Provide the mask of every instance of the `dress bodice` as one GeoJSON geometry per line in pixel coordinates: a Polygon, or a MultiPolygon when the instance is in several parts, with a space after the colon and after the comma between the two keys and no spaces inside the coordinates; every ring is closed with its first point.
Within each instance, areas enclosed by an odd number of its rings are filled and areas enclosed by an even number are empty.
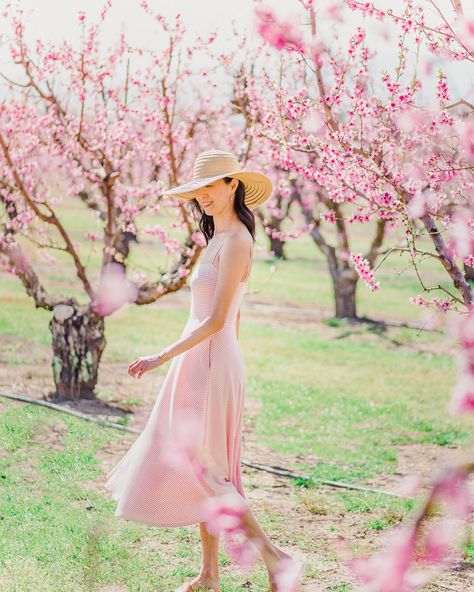
{"type": "MultiPolygon", "coordinates": [[[[204,251],[204,260],[199,262],[191,275],[189,284],[191,292],[191,301],[190,318],[201,321],[212,313],[214,302],[215,292],[219,270],[213,262],[226,237],[219,237],[218,244],[211,242],[218,237],[213,237],[204,251]],[[207,251],[210,247],[210,257],[207,251]]],[[[225,324],[235,324],[235,320],[240,306],[248,279],[248,275],[246,280],[239,283],[234,296],[225,324]]]]}

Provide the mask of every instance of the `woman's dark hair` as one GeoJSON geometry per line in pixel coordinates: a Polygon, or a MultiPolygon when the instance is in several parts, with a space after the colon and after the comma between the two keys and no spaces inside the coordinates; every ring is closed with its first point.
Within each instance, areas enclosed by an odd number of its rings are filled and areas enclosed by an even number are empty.
{"type": "MultiPolygon", "coordinates": [[[[234,199],[234,209],[239,219],[245,224],[251,235],[254,242],[255,240],[255,217],[253,213],[247,206],[244,199],[245,195],[245,190],[243,182],[239,180],[234,199]]],[[[191,205],[195,218],[199,218],[199,228],[206,238],[206,245],[215,233],[213,217],[206,214],[196,199],[192,199],[191,205]]],[[[232,177],[223,177],[224,182],[228,184],[232,181],[232,177]]]]}

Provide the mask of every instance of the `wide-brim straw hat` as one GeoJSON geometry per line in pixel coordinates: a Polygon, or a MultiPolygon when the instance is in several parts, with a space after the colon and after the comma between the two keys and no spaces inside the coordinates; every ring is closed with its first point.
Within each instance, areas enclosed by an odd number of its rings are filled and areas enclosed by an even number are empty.
{"type": "Polygon", "coordinates": [[[268,199],[272,190],[272,183],[266,175],[253,171],[243,171],[241,165],[235,155],[229,152],[217,150],[210,150],[201,153],[197,156],[194,163],[192,180],[176,187],[164,191],[163,195],[176,197],[188,200],[195,199],[194,191],[210,183],[226,177],[234,178],[243,182],[245,193],[244,202],[249,209],[256,208],[268,199]]]}

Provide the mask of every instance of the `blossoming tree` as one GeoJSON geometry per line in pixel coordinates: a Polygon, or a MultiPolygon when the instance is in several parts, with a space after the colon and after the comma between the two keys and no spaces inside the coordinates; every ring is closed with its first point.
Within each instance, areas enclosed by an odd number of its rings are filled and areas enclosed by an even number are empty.
{"type": "MultiPolygon", "coordinates": [[[[346,60],[339,59],[316,36],[316,1],[302,0],[313,35],[308,43],[291,21],[281,21],[269,10],[259,10],[260,32],[271,45],[306,63],[315,75],[317,98],[311,96],[306,85],[298,96],[289,97],[284,75],[273,84],[268,71],[264,73],[266,95],[250,74],[247,91],[255,109],[260,108],[256,133],[269,140],[270,149],[283,168],[301,179],[315,181],[339,204],[353,204],[360,218],[354,221],[364,223],[375,217],[405,229],[406,245],[392,245],[387,254],[396,250],[407,251],[425,292],[443,291],[448,298],[414,299],[414,303],[452,312],[451,323],[459,349],[459,378],[453,390],[449,408],[453,415],[473,414],[474,410],[474,307],[471,287],[462,272],[462,266],[471,267],[474,261],[474,199],[473,184],[474,144],[473,105],[464,96],[453,102],[450,97],[448,76],[440,69],[434,95],[438,106],[417,104],[418,91],[426,81],[416,76],[404,84],[408,61],[408,37],[412,36],[418,53],[422,44],[435,57],[471,64],[474,60],[474,20],[466,18],[461,0],[452,0],[452,15],[446,15],[434,0],[430,2],[440,20],[430,24],[421,4],[406,0],[400,13],[380,10],[373,2],[347,0],[326,5],[326,15],[343,20],[344,8],[384,20],[388,28],[399,31],[399,63],[395,73],[382,72],[381,80],[386,92],[371,93],[365,30],[361,27],[350,39],[346,60]],[[426,286],[423,281],[423,261],[428,256],[435,259],[447,273],[453,287],[426,286]],[[324,68],[332,72],[330,89],[323,85],[324,68]],[[311,117],[316,120],[316,131],[312,134],[304,124],[311,117]],[[432,251],[420,246],[421,238],[431,242],[432,251]]],[[[412,592],[420,589],[444,570],[457,566],[462,558],[462,538],[472,521],[474,508],[468,477],[474,473],[472,446],[452,464],[440,468],[425,499],[406,523],[387,532],[384,550],[369,557],[352,558],[345,547],[347,565],[366,590],[374,592],[412,592]]],[[[239,515],[239,504],[223,498],[210,515],[210,523],[222,521],[222,517],[239,515]]],[[[374,290],[377,285],[368,261],[358,254],[348,253],[355,269],[374,290]]],[[[297,589],[295,574],[287,574],[279,591],[297,589]]],[[[339,214],[333,207],[330,217],[335,224],[339,214]]],[[[247,556],[244,550],[241,562],[246,566],[247,556]]],[[[238,531],[238,522],[229,531],[238,531]]]]}
{"type": "Polygon", "coordinates": [[[104,318],[125,303],[148,304],[183,286],[203,246],[201,234],[196,232],[190,210],[180,202],[158,199],[162,189],[179,183],[183,174],[189,175],[191,153],[204,140],[208,122],[220,120],[222,109],[211,105],[206,87],[214,84],[203,70],[195,69],[196,57],[206,55],[203,63],[219,65],[212,55],[213,38],[198,38],[190,45],[183,42],[185,30],[178,15],[173,23],[168,23],[143,1],[142,6],[167,40],[165,49],[153,53],[129,46],[123,33],[111,49],[103,48],[101,32],[111,6],[108,0],[97,22],[88,22],[83,14],[79,14],[80,42],[77,48],[68,39],[61,43],[27,42],[22,13],[5,11],[4,18],[10,18],[13,34],[9,51],[17,70],[4,78],[11,92],[0,108],[0,203],[3,207],[0,235],[0,258],[3,269],[17,275],[37,306],[52,311],[51,327],[53,354],[53,369],[57,398],[93,398],[100,358],[105,346],[104,318]],[[157,277],[149,279],[143,274],[126,277],[133,241],[146,233],[157,236],[166,253],[178,256],[176,262],[157,277]],[[78,284],[71,282],[71,292],[59,295],[47,290],[25,248],[25,241],[34,244],[38,251],[54,263],[53,251],[67,256],[78,284]],[[79,242],[73,237],[75,229],[65,220],[63,203],[74,199],[97,216],[98,232],[89,229],[79,242]],[[176,210],[174,227],[183,229],[185,237],[182,243],[170,236],[169,230],[158,225],[137,231],[137,218],[144,213],[155,214],[167,206],[176,210]],[[84,252],[89,241],[102,250],[99,271],[87,264],[84,252]],[[78,286],[86,296],[84,304],[71,293],[78,286]],[[197,79],[199,84],[195,92],[190,82],[197,79]]]}
{"type": "Polygon", "coordinates": [[[472,290],[462,271],[463,266],[472,263],[471,224],[466,205],[472,198],[472,111],[456,110],[459,106],[473,109],[466,99],[450,102],[447,75],[441,71],[428,103],[424,104],[419,95],[427,77],[423,72],[411,75],[409,56],[410,46],[417,52],[422,43],[435,53],[443,51],[457,60],[472,61],[472,51],[464,39],[469,33],[454,35],[443,22],[428,29],[421,9],[408,0],[400,16],[384,12],[365,2],[336,2],[323,6],[310,0],[301,2],[310,33],[305,34],[290,20],[282,21],[270,10],[258,8],[259,31],[268,44],[280,52],[281,66],[277,77],[266,65],[272,52],[267,52],[259,72],[254,63],[247,77],[246,91],[253,109],[260,113],[253,133],[268,141],[268,152],[278,165],[294,176],[300,203],[314,241],[326,257],[335,287],[337,316],[356,316],[355,289],[358,275],[374,291],[380,288],[372,271],[388,228],[403,228],[405,244],[392,244],[388,252],[405,251],[418,273],[423,291],[444,291],[445,299],[415,298],[417,304],[435,306],[443,310],[456,305],[469,305],[472,301],[472,290]],[[319,33],[335,19],[344,20],[344,10],[372,14],[380,19],[393,15],[391,30],[398,35],[398,63],[393,72],[382,70],[378,75],[372,63],[373,54],[364,27],[356,27],[345,44],[334,47],[319,33]],[[455,289],[425,285],[420,269],[427,255],[440,261],[455,289]],[[353,252],[349,230],[354,223],[372,225],[373,235],[365,254],[353,252]],[[323,222],[334,225],[335,246],[327,237],[323,222]],[[429,252],[419,244],[422,237],[432,241],[433,251],[429,252]],[[438,35],[442,41],[432,40],[438,35]]]}

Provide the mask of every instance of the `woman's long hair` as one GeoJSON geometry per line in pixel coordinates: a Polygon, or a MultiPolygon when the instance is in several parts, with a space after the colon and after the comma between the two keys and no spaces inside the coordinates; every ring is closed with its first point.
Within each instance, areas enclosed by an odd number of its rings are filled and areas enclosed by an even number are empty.
{"type": "MultiPolygon", "coordinates": [[[[245,225],[249,231],[255,243],[255,216],[245,203],[245,190],[243,182],[239,180],[234,199],[234,210],[239,218],[245,225]]],[[[192,199],[191,204],[195,219],[199,218],[199,228],[205,237],[207,246],[215,231],[213,217],[205,213],[196,199],[192,199]]],[[[232,181],[232,177],[223,177],[224,182],[228,184],[232,181]]]]}

